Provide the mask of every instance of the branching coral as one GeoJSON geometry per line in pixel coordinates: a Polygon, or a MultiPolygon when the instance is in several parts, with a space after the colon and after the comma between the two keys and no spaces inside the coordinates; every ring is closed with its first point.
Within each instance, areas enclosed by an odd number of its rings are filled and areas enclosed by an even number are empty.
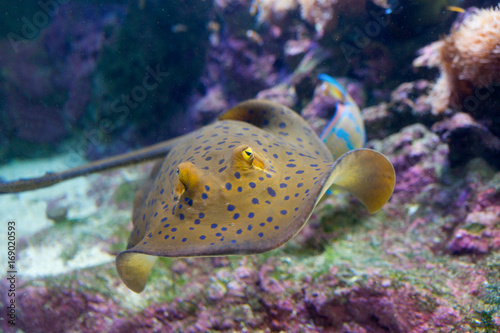
{"type": "MultiPolygon", "coordinates": [[[[281,21],[289,12],[300,8],[300,14],[302,19],[314,26],[318,37],[322,37],[326,31],[330,31],[337,26],[339,15],[354,16],[365,13],[366,0],[253,0],[251,11],[258,11],[258,20],[260,23],[268,21],[281,21]]],[[[387,7],[387,1],[383,0],[371,0],[376,4],[382,7],[387,7]]]]}
{"type": "MultiPolygon", "coordinates": [[[[449,106],[467,109],[485,94],[479,89],[489,87],[488,92],[495,85],[500,84],[500,7],[476,10],[462,22],[462,24],[445,39],[433,44],[431,48],[437,52],[437,61],[441,70],[441,76],[437,82],[430,97],[434,112],[441,113],[449,106]]],[[[416,66],[426,54],[425,53],[415,62],[416,66]]]]}

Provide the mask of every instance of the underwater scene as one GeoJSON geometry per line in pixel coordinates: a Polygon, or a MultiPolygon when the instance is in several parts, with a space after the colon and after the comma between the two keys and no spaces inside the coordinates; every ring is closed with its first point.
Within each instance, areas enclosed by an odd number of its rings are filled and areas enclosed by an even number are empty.
{"type": "Polygon", "coordinates": [[[500,5],[498,0],[77,0],[0,0],[0,332],[351,332],[355,333],[410,332],[500,332],[500,5]]]}

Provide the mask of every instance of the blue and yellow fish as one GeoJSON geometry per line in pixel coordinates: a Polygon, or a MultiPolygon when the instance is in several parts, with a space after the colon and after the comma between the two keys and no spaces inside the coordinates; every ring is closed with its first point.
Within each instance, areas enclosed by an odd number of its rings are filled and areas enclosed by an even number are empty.
{"type": "Polygon", "coordinates": [[[337,159],[345,153],[350,150],[361,148],[365,145],[366,137],[364,125],[360,110],[358,106],[354,100],[340,84],[333,78],[325,74],[321,74],[317,77],[323,81],[321,88],[322,91],[333,96],[339,100],[335,113],[331,120],[327,123],[319,137],[329,148],[337,159]]]}

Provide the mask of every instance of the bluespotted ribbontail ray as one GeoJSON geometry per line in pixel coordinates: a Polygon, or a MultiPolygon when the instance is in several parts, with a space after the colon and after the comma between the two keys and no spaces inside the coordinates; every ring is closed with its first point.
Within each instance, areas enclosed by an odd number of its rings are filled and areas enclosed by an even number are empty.
{"type": "MultiPolygon", "coordinates": [[[[330,186],[334,185],[350,192],[364,204],[371,213],[379,210],[391,196],[395,182],[394,170],[388,158],[370,149],[358,149],[350,151],[334,161],[332,153],[298,114],[288,108],[276,103],[260,100],[251,100],[239,104],[222,115],[217,122],[175,139],[139,151],[140,159],[151,159],[166,155],[163,161],[155,166],[149,179],[138,192],[134,201],[133,228],[126,250],[117,255],[116,267],[124,283],[134,292],[141,292],[144,288],[151,269],[158,256],[175,257],[228,255],[261,253],[279,247],[293,237],[306,223],[316,205],[330,186]]],[[[91,164],[89,168],[82,167],[59,174],[50,174],[42,178],[0,184],[0,193],[13,192],[47,186],[69,178],[122,165],[138,163],[137,154],[131,153],[91,164]]]]}

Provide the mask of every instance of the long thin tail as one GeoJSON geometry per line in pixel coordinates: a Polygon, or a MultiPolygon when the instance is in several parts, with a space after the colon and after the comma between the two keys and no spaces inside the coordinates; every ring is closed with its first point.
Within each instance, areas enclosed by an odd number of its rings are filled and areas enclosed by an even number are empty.
{"type": "Polygon", "coordinates": [[[164,157],[176,144],[183,137],[179,137],[174,139],[161,142],[152,146],[101,160],[85,165],[67,170],[59,173],[48,173],[41,177],[29,179],[23,179],[15,181],[0,183],[0,194],[10,193],[14,193],[32,190],[48,187],[63,181],[81,176],[125,166],[143,163],[164,157]]]}
{"type": "Polygon", "coordinates": [[[354,149],[361,148],[365,145],[366,135],[363,120],[359,108],[354,100],[340,84],[333,78],[325,74],[321,74],[317,77],[323,81],[322,86],[324,92],[333,96],[340,101],[333,117],[325,127],[320,135],[320,139],[326,144],[336,159],[348,151],[354,149]]]}

